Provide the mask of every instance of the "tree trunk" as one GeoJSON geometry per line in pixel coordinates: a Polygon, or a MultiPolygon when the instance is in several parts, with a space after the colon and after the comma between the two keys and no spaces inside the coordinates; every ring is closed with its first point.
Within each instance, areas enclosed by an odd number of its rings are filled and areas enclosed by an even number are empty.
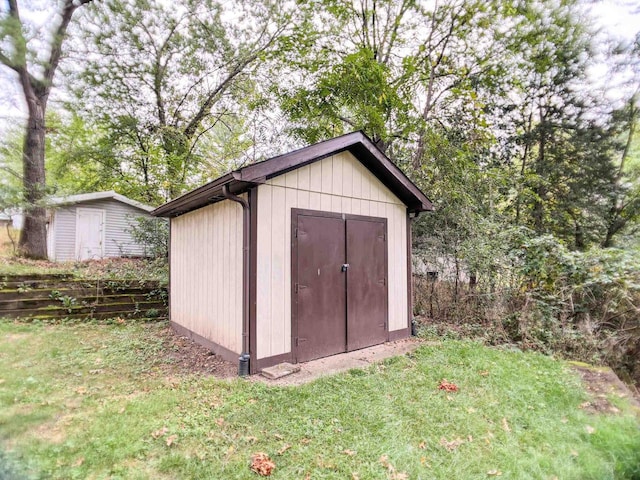
{"type": "Polygon", "coordinates": [[[43,202],[45,195],[45,166],[44,162],[45,146],[45,105],[39,100],[33,99],[29,102],[29,114],[23,148],[23,178],[25,207],[24,216],[24,222],[19,241],[19,248],[22,254],[32,258],[47,259],[46,232],[46,212],[43,202]]]}

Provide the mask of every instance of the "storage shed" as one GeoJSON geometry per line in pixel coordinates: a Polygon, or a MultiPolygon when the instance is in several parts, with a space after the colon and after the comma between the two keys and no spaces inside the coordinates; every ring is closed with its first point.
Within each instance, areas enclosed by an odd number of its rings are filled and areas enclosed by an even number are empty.
{"type": "Polygon", "coordinates": [[[249,358],[251,374],[281,362],[301,362],[411,336],[411,218],[423,211],[433,210],[431,202],[362,132],[354,132],[236,170],[158,207],[151,215],[170,217],[170,317],[173,328],[231,361],[237,361],[241,354],[249,358]]]}
{"type": "Polygon", "coordinates": [[[78,261],[111,257],[141,257],[147,254],[145,246],[139,243],[132,237],[130,230],[137,216],[152,218],[149,213],[153,208],[112,191],[104,191],[49,199],[47,234],[48,257],[52,261],[78,261]]]}

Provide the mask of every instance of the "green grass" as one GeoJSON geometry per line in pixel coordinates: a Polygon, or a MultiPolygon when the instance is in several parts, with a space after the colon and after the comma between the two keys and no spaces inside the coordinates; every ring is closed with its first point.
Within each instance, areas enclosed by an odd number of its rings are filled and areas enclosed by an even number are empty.
{"type": "Polygon", "coordinates": [[[0,321],[0,451],[0,456],[18,478],[124,478],[247,479],[259,477],[248,469],[252,453],[265,451],[276,464],[272,479],[401,479],[486,479],[496,470],[509,479],[640,479],[640,423],[624,400],[612,399],[621,412],[615,415],[592,415],[578,408],[588,398],[578,380],[566,364],[538,354],[491,349],[475,343],[454,341],[419,348],[412,356],[397,357],[364,370],[354,370],[299,387],[271,387],[245,380],[222,381],[200,376],[170,373],[162,354],[165,347],[157,332],[164,325],[28,325],[0,321]],[[443,377],[459,386],[459,392],[447,393],[436,388],[443,377]]]}

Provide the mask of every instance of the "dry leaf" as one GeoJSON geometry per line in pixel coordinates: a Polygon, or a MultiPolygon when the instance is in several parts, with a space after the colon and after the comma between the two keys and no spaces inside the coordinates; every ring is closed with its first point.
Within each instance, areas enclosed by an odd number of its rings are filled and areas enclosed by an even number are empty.
{"type": "Polygon", "coordinates": [[[173,445],[178,438],[179,437],[175,434],[172,435],[168,437],[167,438],[165,442],[167,446],[167,447],[171,447],[172,443],[173,445]]]}
{"type": "Polygon", "coordinates": [[[356,452],[352,450],[346,449],[342,451],[344,452],[343,453],[349,456],[353,456],[356,455],[356,452]]]}
{"type": "Polygon", "coordinates": [[[352,472],[352,480],[360,480],[358,473],[352,472]]]}
{"type": "Polygon", "coordinates": [[[447,441],[443,436],[440,440],[440,445],[447,449],[447,450],[452,451],[456,450],[458,447],[464,443],[464,440],[460,438],[459,437],[453,440],[449,441],[447,441]]]}
{"type": "Polygon", "coordinates": [[[489,375],[489,371],[488,370],[484,370],[479,372],[479,374],[482,376],[487,376],[489,375]]]}
{"type": "Polygon", "coordinates": [[[468,435],[467,439],[469,443],[473,442],[473,437],[470,435],[468,435]]]}
{"type": "Polygon", "coordinates": [[[122,414],[125,412],[126,408],[124,407],[122,407],[119,411],[119,412],[117,413],[122,414]]]}
{"type": "Polygon", "coordinates": [[[153,438],[158,438],[165,435],[168,431],[167,427],[164,427],[156,431],[151,434],[153,438]]]}
{"type": "Polygon", "coordinates": [[[426,448],[426,444],[425,441],[421,441],[423,442],[420,442],[419,447],[420,449],[424,449],[426,448]]]}
{"type": "Polygon", "coordinates": [[[499,470],[495,469],[496,470],[491,470],[487,472],[487,475],[490,476],[501,476],[502,474],[503,473],[499,470]]]}
{"type": "Polygon", "coordinates": [[[589,425],[586,425],[585,428],[586,432],[591,435],[592,434],[596,432],[595,428],[589,425]]]}
{"type": "Polygon", "coordinates": [[[258,439],[258,438],[254,436],[249,436],[244,438],[245,441],[250,443],[254,443],[259,440],[258,439]]]}
{"type": "Polygon", "coordinates": [[[591,402],[587,401],[582,403],[579,406],[580,409],[585,409],[590,407],[591,406],[591,402]]]}
{"type": "Polygon", "coordinates": [[[278,450],[277,454],[280,455],[281,455],[291,448],[291,446],[290,444],[286,444],[279,450],[278,450]]]}
{"type": "Polygon", "coordinates": [[[408,480],[409,477],[407,473],[403,472],[395,472],[397,473],[392,473],[391,478],[393,480],[408,480]]]}
{"type": "Polygon", "coordinates": [[[222,427],[224,425],[225,421],[223,417],[220,417],[216,419],[215,422],[219,427],[222,427]]]}
{"type": "Polygon", "coordinates": [[[579,455],[577,451],[573,450],[570,453],[571,456],[574,457],[578,457],[578,455],[579,455]]]}
{"type": "Polygon", "coordinates": [[[257,452],[252,455],[251,464],[250,469],[261,476],[270,476],[275,466],[274,462],[270,459],[266,453],[262,452],[257,452]]]}
{"type": "Polygon", "coordinates": [[[476,408],[471,407],[467,408],[467,412],[470,413],[474,413],[478,410],[474,409],[476,408]]]}
{"type": "Polygon", "coordinates": [[[80,457],[71,465],[74,467],[80,467],[84,462],[84,457],[80,457]]]}
{"type": "Polygon", "coordinates": [[[299,441],[304,445],[308,445],[311,441],[311,440],[307,438],[304,438],[299,441]]]}
{"type": "Polygon", "coordinates": [[[0,379],[0,384],[3,384],[5,381],[5,379],[0,379]]]}
{"type": "Polygon", "coordinates": [[[283,440],[285,438],[281,435],[276,433],[277,434],[273,434],[274,437],[279,440],[283,440]]]}
{"type": "Polygon", "coordinates": [[[454,392],[458,391],[458,387],[456,384],[449,382],[445,379],[442,379],[438,387],[438,389],[450,392],[454,392]]]}
{"type": "Polygon", "coordinates": [[[507,421],[506,417],[503,417],[502,420],[502,427],[504,431],[509,432],[511,431],[511,429],[507,421]]]}
{"type": "Polygon", "coordinates": [[[568,423],[568,419],[565,417],[564,416],[561,420],[561,423],[565,424],[568,423]]]}
{"type": "Polygon", "coordinates": [[[395,468],[393,466],[388,460],[388,456],[386,455],[382,455],[379,459],[379,461],[383,467],[387,469],[389,473],[393,474],[395,472],[395,468]]]}

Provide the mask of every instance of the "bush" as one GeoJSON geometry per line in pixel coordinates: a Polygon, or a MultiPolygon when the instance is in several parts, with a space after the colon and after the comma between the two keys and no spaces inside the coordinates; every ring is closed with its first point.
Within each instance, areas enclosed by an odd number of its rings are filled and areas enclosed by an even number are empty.
{"type": "Polygon", "coordinates": [[[135,241],[145,246],[147,255],[153,258],[168,259],[169,227],[167,220],[160,218],[136,217],[129,230],[135,241]]]}
{"type": "Polygon", "coordinates": [[[627,377],[640,381],[640,260],[630,252],[624,250],[595,248],[585,252],[571,252],[552,236],[529,236],[520,231],[512,234],[508,248],[494,250],[494,257],[489,263],[492,269],[478,269],[473,282],[437,281],[421,276],[415,278],[415,313],[423,318],[423,322],[441,324],[469,336],[480,336],[491,344],[512,343],[524,349],[533,349],[591,362],[605,362],[627,377]]]}

